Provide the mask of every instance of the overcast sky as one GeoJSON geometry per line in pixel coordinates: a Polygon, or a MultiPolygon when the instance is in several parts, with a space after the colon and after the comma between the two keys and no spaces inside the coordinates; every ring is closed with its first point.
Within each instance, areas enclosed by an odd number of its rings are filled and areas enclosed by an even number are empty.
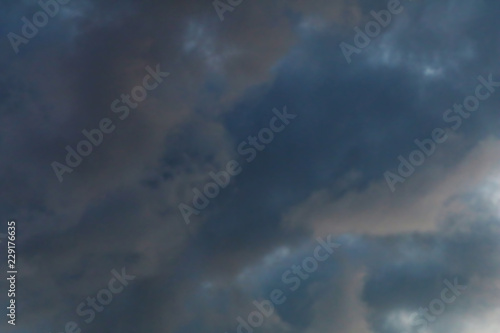
{"type": "Polygon", "coordinates": [[[199,0],[181,1],[35,0],[5,1],[0,9],[0,170],[1,174],[0,233],[7,234],[7,221],[16,221],[16,326],[7,323],[7,243],[1,242],[1,331],[16,333],[161,333],[355,333],[498,333],[500,329],[500,32],[498,25],[500,2],[489,0],[383,0],[199,0]]]}

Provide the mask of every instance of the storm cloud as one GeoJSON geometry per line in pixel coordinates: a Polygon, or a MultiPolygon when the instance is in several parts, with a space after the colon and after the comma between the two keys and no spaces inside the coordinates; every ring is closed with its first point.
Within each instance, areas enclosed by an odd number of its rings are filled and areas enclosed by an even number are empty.
{"type": "MultiPolygon", "coordinates": [[[[7,234],[7,221],[16,221],[16,326],[0,321],[1,332],[167,332],[312,333],[333,332],[388,333],[423,332],[496,333],[500,328],[499,274],[500,200],[499,120],[500,94],[499,3],[485,0],[406,1],[288,0],[222,1],[218,10],[211,1],[69,1],[43,0],[2,3],[1,20],[0,77],[1,233],[7,234]],[[187,224],[178,206],[184,202],[192,206],[197,193],[234,159],[242,168],[187,224]],[[400,155],[406,159],[438,127],[448,138],[391,191],[385,173],[400,175],[400,155]],[[368,23],[393,5],[402,10],[347,61],[342,42],[355,46],[368,23]],[[448,286],[444,281],[467,286],[463,292],[423,326],[422,307],[431,309],[448,286]],[[329,238],[341,246],[309,274],[301,266],[315,251],[319,239],[329,238]],[[278,288],[286,299],[254,328],[248,318],[278,288]],[[492,78],[482,91],[490,93],[475,111],[453,111],[466,97],[474,94],[481,78],[492,78]],[[296,117],[278,132],[269,123],[284,108],[296,117]],[[68,165],[68,145],[75,153],[82,158],[76,167],[68,165]],[[91,143],[92,152],[84,156],[78,148],[83,139],[91,143]],[[87,298],[95,298],[102,305],[107,293],[114,298],[106,305],[93,307],[87,298]],[[250,161],[241,151],[242,141],[256,153],[250,161]],[[300,282],[299,289],[283,276],[289,269],[300,282]],[[259,136],[266,127],[275,131],[270,142],[259,136]],[[71,169],[58,177],[53,162],[71,169]],[[39,24],[48,5],[53,11],[45,24],[39,24]],[[126,281],[116,276],[123,270],[135,279],[126,281]],[[82,301],[93,316],[77,312],[82,301]],[[13,42],[13,33],[28,42],[13,42]],[[32,38],[24,36],[35,26],[32,38]]],[[[8,307],[8,280],[0,282],[2,306],[8,307]]],[[[7,243],[0,243],[6,257],[7,243]]],[[[7,272],[6,259],[0,265],[7,272]]]]}

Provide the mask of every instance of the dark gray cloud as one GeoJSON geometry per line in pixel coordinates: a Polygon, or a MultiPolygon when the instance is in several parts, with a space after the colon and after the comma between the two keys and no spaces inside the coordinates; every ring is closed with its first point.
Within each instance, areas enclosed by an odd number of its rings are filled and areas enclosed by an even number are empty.
{"type": "MultiPolygon", "coordinates": [[[[387,9],[387,1],[243,1],[220,20],[210,1],[181,2],[131,1],[116,3],[109,1],[68,2],[16,55],[5,36],[0,49],[0,137],[2,188],[0,211],[5,220],[18,221],[18,325],[0,324],[8,332],[61,332],[68,321],[76,321],[83,332],[236,332],[238,315],[245,318],[254,310],[253,300],[264,301],[275,288],[287,289],[286,300],[255,332],[317,333],[326,331],[402,333],[411,329],[410,315],[440,295],[444,279],[468,284],[467,291],[428,327],[428,332],[498,332],[498,242],[499,230],[498,113],[500,90],[494,93],[454,132],[443,119],[443,112],[473,93],[480,75],[500,82],[497,16],[499,4],[489,1],[403,1],[404,10],[348,64],[340,48],[340,42],[353,43],[355,26],[363,28],[372,17],[370,11],[387,9]],[[398,155],[406,156],[416,148],[413,140],[427,138],[435,127],[446,129],[449,139],[392,194],[382,174],[398,169],[398,155]],[[192,202],[194,187],[201,188],[233,158],[240,163],[243,171],[186,226],[177,205],[192,202]],[[54,161],[64,163],[67,145],[74,147],[84,138],[81,130],[97,128],[103,118],[111,119],[116,129],[60,183],[50,165],[54,161]],[[343,246],[292,293],[282,281],[283,272],[310,256],[316,245],[315,238],[330,235],[343,246]],[[108,286],[113,270],[124,268],[135,277],[89,325],[75,311],[79,304],[108,286]],[[285,108],[297,117],[248,163],[238,152],[239,144],[268,126],[274,110],[285,108]],[[142,83],[148,67],[156,67],[171,74],[122,120],[111,109],[111,103],[142,83]]],[[[30,18],[41,8],[35,1],[3,5],[1,30],[4,35],[21,32],[23,15],[30,18]]],[[[0,282],[3,298],[7,283],[0,282]]]]}

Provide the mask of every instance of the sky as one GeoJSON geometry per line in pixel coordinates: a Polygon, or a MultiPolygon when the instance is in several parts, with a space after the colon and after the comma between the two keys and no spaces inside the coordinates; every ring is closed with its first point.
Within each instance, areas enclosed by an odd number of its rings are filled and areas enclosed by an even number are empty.
{"type": "Polygon", "coordinates": [[[1,278],[0,283],[1,333],[136,333],[140,332],[205,333],[496,333],[500,331],[500,117],[500,33],[498,26],[499,2],[490,0],[306,0],[193,0],[189,1],[27,0],[2,2],[0,13],[0,185],[1,278]],[[7,254],[15,243],[15,274],[9,274],[7,254]]]}

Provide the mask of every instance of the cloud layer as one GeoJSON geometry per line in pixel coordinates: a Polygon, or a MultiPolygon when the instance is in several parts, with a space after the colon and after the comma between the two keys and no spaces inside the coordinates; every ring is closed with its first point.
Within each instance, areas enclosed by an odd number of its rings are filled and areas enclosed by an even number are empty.
{"type": "MultiPolygon", "coordinates": [[[[441,294],[444,280],[457,280],[468,288],[421,332],[497,332],[500,327],[498,239],[500,235],[499,91],[495,91],[453,131],[442,115],[475,91],[478,75],[500,81],[497,17],[500,5],[490,1],[401,1],[402,11],[348,64],[339,45],[343,42],[354,45],[356,30],[374,19],[371,12],[388,9],[388,1],[342,0],[242,1],[220,19],[211,2],[105,1],[68,2],[16,53],[6,35],[10,32],[22,35],[23,17],[30,19],[42,8],[35,0],[4,5],[0,14],[4,36],[0,50],[0,84],[1,216],[17,223],[18,270],[16,327],[1,321],[2,332],[62,332],[69,321],[77,323],[82,332],[236,332],[242,319],[256,310],[253,302],[267,300],[273,289],[282,288],[287,299],[254,332],[319,333],[326,331],[372,333],[418,332],[415,316],[441,294]],[[439,126],[450,136],[394,193],[386,186],[385,171],[397,172],[399,155],[408,156],[416,147],[413,140],[427,138],[439,126]],[[202,188],[232,160],[238,161],[243,169],[187,226],[179,209],[179,203],[193,204],[194,188],[202,188]],[[51,165],[55,161],[66,164],[66,145],[75,148],[85,137],[81,131],[96,129],[105,117],[117,127],[60,183],[51,165]],[[317,238],[330,236],[342,246],[292,292],[283,283],[283,273],[313,254],[317,238]],[[135,277],[89,324],[76,312],[78,305],[99,293],[122,267],[135,277]],[[239,144],[270,126],[270,119],[284,107],[297,117],[264,148],[255,147],[256,158],[249,163],[239,151],[239,144]],[[170,75],[123,118],[111,106],[143,84],[148,68],[158,66],[170,75]]],[[[3,296],[9,285],[0,281],[3,296]]]]}

